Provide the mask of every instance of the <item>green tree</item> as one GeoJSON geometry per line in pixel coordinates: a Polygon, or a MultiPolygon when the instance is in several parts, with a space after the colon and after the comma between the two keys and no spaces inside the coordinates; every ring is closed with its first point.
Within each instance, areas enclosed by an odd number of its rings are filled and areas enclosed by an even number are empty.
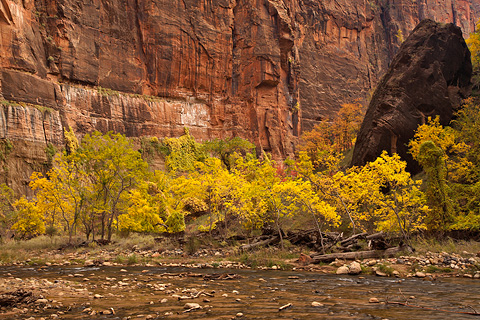
{"type": "Polygon", "coordinates": [[[241,154],[245,155],[252,152],[255,148],[255,145],[246,140],[239,137],[232,137],[234,138],[219,139],[215,139],[204,143],[206,151],[211,153],[214,157],[218,157],[222,162],[229,171],[234,164],[235,159],[234,154],[241,154]]]}
{"type": "Polygon", "coordinates": [[[206,158],[206,154],[203,145],[195,141],[194,137],[190,135],[188,128],[185,128],[185,134],[178,138],[165,138],[163,141],[164,149],[166,149],[166,157],[165,162],[169,170],[183,172],[194,171],[196,162],[202,161],[206,158]]]}
{"type": "Polygon", "coordinates": [[[444,154],[441,148],[437,147],[432,141],[425,141],[420,147],[419,153],[417,158],[427,175],[427,186],[426,193],[429,207],[431,208],[431,214],[427,216],[426,223],[428,229],[434,231],[441,231],[446,230],[448,224],[452,222],[452,210],[450,200],[447,193],[446,174],[446,170],[443,158],[444,154]]]}
{"type": "Polygon", "coordinates": [[[7,235],[7,231],[10,230],[14,222],[14,206],[15,198],[13,190],[5,184],[0,184],[0,239],[3,238],[7,235]]]}

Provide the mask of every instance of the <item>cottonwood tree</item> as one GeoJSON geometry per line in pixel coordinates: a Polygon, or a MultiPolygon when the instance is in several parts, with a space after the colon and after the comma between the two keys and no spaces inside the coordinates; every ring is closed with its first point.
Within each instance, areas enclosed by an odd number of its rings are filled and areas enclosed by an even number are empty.
{"type": "Polygon", "coordinates": [[[120,213],[119,206],[121,202],[130,189],[135,188],[146,176],[148,165],[141,157],[140,153],[133,149],[131,141],[121,134],[113,134],[111,131],[104,135],[99,132],[85,135],[77,151],[72,155],[76,162],[80,163],[85,169],[85,173],[89,176],[93,189],[93,193],[97,196],[95,200],[95,204],[100,215],[101,231],[101,238],[111,240],[112,232],[114,224],[120,213]]]}
{"type": "Polygon", "coordinates": [[[46,177],[42,174],[38,172],[34,172],[31,177],[30,187],[36,192],[36,206],[52,229],[62,226],[66,229],[69,237],[70,243],[83,214],[85,214],[93,188],[84,170],[76,163],[69,160],[69,156],[62,154],[55,158],[53,168],[48,172],[46,177]]]}
{"type": "Polygon", "coordinates": [[[124,135],[109,133],[103,135],[98,132],[86,135],[79,146],[68,154],[60,154],[55,158],[53,167],[45,177],[40,173],[33,173],[30,185],[36,193],[36,206],[51,225],[60,224],[68,231],[70,242],[79,225],[82,224],[87,237],[100,233],[102,239],[111,239],[113,228],[120,213],[120,207],[128,191],[136,187],[145,177],[147,170],[147,163],[141,159],[140,153],[134,150],[131,143],[124,135]]]}

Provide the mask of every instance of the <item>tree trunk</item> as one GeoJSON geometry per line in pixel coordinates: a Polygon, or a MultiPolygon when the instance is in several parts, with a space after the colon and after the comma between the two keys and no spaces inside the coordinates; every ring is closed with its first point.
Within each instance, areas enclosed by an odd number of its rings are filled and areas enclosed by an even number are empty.
{"type": "Polygon", "coordinates": [[[337,259],[342,260],[351,260],[372,258],[391,257],[395,256],[398,253],[402,251],[411,251],[411,248],[407,246],[399,246],[383,250],[379,250],[361,251],[355,252],[337,253],[321,255],[312,256],[313,260],[312,263],[317,263],[324,262],[326,263],[331,262],[337,259]]]}
{"type": "Polygon", "coordinates": [[[278,236],[274,236],[274,237],[261,241],[250,244],[241,245],[240,250],[245,251],[258,247],[260,247],[268,245],[279,241],[280,238],[278,236]]]}

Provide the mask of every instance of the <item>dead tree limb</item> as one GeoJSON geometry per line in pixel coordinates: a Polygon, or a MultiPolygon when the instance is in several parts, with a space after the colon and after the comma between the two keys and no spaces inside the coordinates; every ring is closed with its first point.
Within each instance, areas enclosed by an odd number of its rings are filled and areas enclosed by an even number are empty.
{"type": "Polygon", "coordinates": [[[279,241],[279,237],[277,236],[275,236],[268,239],[250,244],[241,245],[240,250],[245,251],[255,248],[265,246],[279,241]]]}
{"type": "Polygon", "coordinates": [[[373,258],[388,257],[392,257],[402,251],[410,249],[408,246],[398,246],[400,247],[395,247],[384,250],[378,250],[362,251],[354,252],[336,253],[321,255],[316,255],[312,256],[312,263],[331,262],[337,259],[342,260],[351,260],[373,258]]]}
{"type": "Polygon", "coordinates": [[[384,239],[386,234],[382,231],[377,233],[376,233],[366,236],[366,240],[373,240],[380,239],[384,239]]]}
{"type": "Polygon", "coordinates": [[[350,244],[360,238],[364,238],[369,234],[366,232],[358,234],[357,234],[350,237],[341,241],[340,240],[340,244],[343,246],[346,246],[350,244]]]}

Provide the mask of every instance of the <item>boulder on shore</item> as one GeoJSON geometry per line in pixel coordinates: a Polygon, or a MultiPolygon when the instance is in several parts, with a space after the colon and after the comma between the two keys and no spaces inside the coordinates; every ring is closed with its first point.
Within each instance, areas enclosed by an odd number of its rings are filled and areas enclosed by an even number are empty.
{"type": "Polygon", "coordinates": [[[439,116],[441,125],[449,125],[455,110],[459,108],[463,99],[469,95],[471,88],[472,65],[469,50],[463,38],[461,29],[453,24],[438,23],[431,20],[422,20],[402,45],[399,51],[393,60],[387,72],[378,85],[368,108],[355,145],[351,165],[360,166],[375,160],[385,149],[391,154],[396,153],[400,155],[403,160],[407,161],[407,171],[414,173],[419,172],[420,168],[408,152],[408,143],[413,137],[418,126],[426,122],[428,118],[439,116]]]}

